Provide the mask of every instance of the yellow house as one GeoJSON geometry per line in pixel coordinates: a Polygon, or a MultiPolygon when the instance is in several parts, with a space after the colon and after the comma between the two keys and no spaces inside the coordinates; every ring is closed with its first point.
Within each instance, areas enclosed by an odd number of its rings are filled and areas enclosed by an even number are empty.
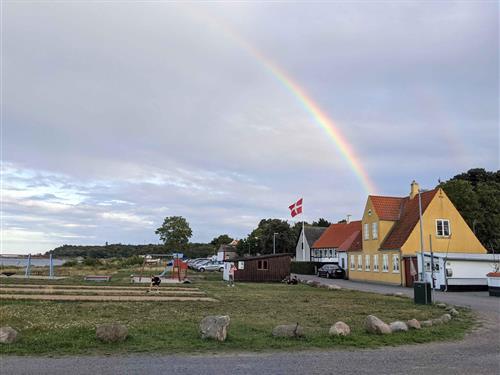
{"type": "MultiPolygon", "coordinates": [[[[348,251],[349,269],[349,278],[353,280],[371,281],[399,285],[412,286],[417,270],[416,254],[420,252],[421,246],[420,233],[419,196],[419,185],[413,180],[409,196],[405,197],[369,196],[367,201],[362,219],[362,251],[348,251]]],[[[424,251],[459,253],[470,253],[483,254],[487,252],[466,223],[445,193],[440,187],[420,194],[421,203],[424,251]]]]}

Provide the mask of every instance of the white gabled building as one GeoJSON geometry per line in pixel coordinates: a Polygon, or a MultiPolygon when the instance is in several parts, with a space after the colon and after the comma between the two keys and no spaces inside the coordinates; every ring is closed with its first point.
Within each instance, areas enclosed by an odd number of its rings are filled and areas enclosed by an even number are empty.
{"type": "Polygon", "coordinates": [[[309,262],[312,261],[311,256],[311,248],[314,243],[324,232],[328,228],[324,227],[319,227],[305,226],[303,232],[302,230],[300,234],[297,243],[296,248],[296,252],[295,261],[309,262]],[[304,236],[304,241],[302,240],[304,236]]]}

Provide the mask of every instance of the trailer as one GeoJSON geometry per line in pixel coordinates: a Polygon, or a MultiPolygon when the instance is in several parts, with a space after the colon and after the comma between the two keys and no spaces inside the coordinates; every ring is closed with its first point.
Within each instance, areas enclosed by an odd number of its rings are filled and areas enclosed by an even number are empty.
{"type": "MultiPolygon", "coordinates": [[[[445,291],[470,290],[488,290],[487,274],[497,269],[499,265],[500,255],[496,254],[453,253],[435,253],[424,252],[424,273],[425,281],[430,282],[434,289],[445,291]]],[[[422,261],[421,254],[417,253],[418,269],[422,269],[422,261]]]]}

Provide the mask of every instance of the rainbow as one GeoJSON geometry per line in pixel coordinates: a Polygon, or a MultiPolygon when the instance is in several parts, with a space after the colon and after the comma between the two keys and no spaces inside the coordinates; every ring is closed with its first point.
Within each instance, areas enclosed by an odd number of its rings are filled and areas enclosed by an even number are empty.
{"type": "Polygon", "coordinates": [[[245,40],[228,25],[216,19],[211,15],[200,12],[199,8],[195,9],[190,7],[192,13],[202,16],[206,22],[207,21],[224,31],[224,34],[229,36],[239,45],[251,55],[278,81],[284,86],[311,116],[316,124],[324,131],[333,142],[341,156],[344,158],[367,194],[374,194],[377,190],[369,175],[363,167],[359,158],[336,124],[324,112],[314,101],[310,95],[280,67],[268,57],[251,45],[245,40]]]}

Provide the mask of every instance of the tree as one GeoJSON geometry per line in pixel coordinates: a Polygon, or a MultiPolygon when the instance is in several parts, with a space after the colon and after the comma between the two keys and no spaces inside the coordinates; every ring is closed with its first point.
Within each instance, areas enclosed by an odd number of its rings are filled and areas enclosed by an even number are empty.
{"type": "Polygon", "coordinates": [[[226,245],[232,242],[233,240],[234,239],[228,236],[230,235],[224,234],[217,237],[216,237],[210,242],[214,247],[219,248],[220,245],[226,245]]]}
{"type": "Polygon", "coordinates": [[[500,252],[500,201],[498,198],[500,195],[500,171],[490,172],[480,168],[476,168],[460,174],[445,182],[440,183],[440,187],[444,190],[464,219],[473,230],[480,241],[489,251],[500,252]]]}
{"type": "Polygon", "coordinates": [[[159,235],[160,239],[164,244],[167,250],[172,251],[185,251],[188,247],[189,239],[192,235],[192,231],[186,219],[180,216],[171,216],[165,218],[162,226],[156,229],[155,233],[159,235]]]}
{"type": "Polygon", "coordinates": [[[323,218],[319,218],[318,221],[314,221],[312,224],[312,226],[324,227],[328,227],[332,224],[329,221],[323,218]]]}

